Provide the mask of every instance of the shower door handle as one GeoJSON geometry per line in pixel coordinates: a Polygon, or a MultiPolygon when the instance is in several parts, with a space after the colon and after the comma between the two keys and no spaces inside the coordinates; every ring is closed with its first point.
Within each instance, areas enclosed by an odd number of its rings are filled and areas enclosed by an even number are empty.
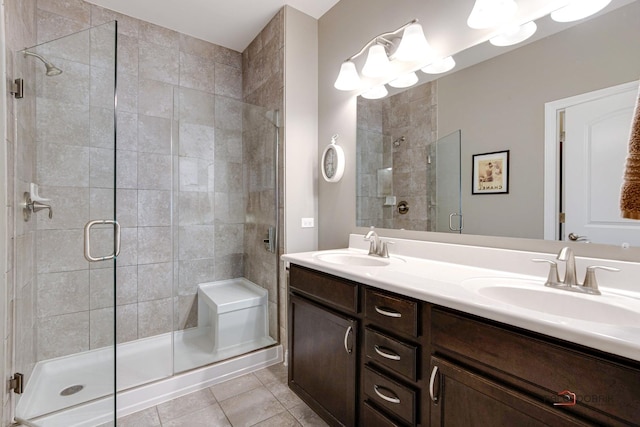
{"type": "Polygon", "coordinates": [[[464,223],[463,216],[461,213],[454,213],[456,212],[449,214],[449,227],[450,231],[458,232],[462,231],[464,227],[464,223]],[[453,218],[458,216],[459,220],[459,227],[454,227],[453,222],[453,218]]]}
{"type": "Polygon", "coordinates": [[[95,262],[113,259],[119,255],[120,251],[121,241],[120,226],[118,222],[114,220],[93,220],[88,222],[87,222],[84,228],[84,257],[90,262],[95,262]],[[113,252],[107,256],[95,257],[91,255],[90,234],[90,229],[95,225],[103,225],[105,224],[111,224],[114,228],[114,235],[113,252]]]}

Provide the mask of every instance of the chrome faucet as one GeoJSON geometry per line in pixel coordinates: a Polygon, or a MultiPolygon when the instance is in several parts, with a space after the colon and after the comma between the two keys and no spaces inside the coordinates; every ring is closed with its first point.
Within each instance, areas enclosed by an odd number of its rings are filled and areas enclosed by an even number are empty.
{"type": "Polygon", "coordinates": [[[560,251],[557,256],[557,260],[565,262],[565,272],[564,279],[560,282],[566,286],[573,286],[578,285],[576,277],[576,272],[575,257],[573,252],[570,247],[563,247],[560,251]]]}
{"type": "Polygon", "coordinates": [[[387,242],[382,240],[372,228],[365,236],[363,239],[370,242],[369,252],[368,253],[369,255],[378,256],[385,258],[389,258],[387,242]]]}

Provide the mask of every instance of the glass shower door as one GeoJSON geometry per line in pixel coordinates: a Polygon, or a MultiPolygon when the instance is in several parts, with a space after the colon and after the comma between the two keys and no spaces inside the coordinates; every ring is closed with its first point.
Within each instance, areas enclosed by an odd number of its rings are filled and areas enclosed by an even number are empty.
{"type": "Polygon", "coordinates": [[[23,79],[24,96],[16,101],[17,131],[15,182],[16,230],[16,323],[15,367],[24,377],[24,393],[18,396],[15,418],[39,425],[43,416],[56,412],[71,425],[82,420],[97,424],[114,421],[115,359],[116,264],[114,255],[119,245],[119,228],[115,220],[115,147],[116,22],[112,22],[45,43],[15,52],[16,75],[23,79]]]}
{"type": "Polygon", "coordinates": [[[435,229],[430,231],[461,233],[464,226],[462,213],[461,198],[461,131],[459,130],[438,139],[432,147],[435,151],[436,188],[434,194],[429,196],[438,201],[432,209],[435,213],[434,218],[435,229]]]}

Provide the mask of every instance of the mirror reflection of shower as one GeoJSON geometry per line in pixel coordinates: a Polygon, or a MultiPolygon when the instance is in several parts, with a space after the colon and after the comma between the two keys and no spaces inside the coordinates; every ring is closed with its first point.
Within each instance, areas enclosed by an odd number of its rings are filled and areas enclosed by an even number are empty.
{"type": "Polygon", "coordinates": [[[393,146],[395,147],[399,147],[401,144],[402,143],[406,141],[406,137],[405,136],[401,136],[393,141],[393,146]]]}
{"type": "Polygon", "coordinates": [[[37,58],[42,61],[46,68],[45,74],[48,76],[56,76],[62,74],[63,71],[54,65],[52,63],[42,56],[33,52],[28,51],[23,49],[24,56],[32,56],[37,58]]]}

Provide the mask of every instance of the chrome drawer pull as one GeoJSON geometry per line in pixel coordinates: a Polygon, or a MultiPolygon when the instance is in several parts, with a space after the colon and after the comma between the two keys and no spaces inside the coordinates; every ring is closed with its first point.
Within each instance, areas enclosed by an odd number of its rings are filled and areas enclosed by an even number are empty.
{"type": "Polygon", "coordinates": [[[429,393],[430,397],[433,402],[437,402],[439,397],[435,396],[434,390],[434,386],[435,380],[438,370],[438,365],[434,366],[432,371],[431,374],[429,384],[429,393]]]}
{"type": "Polygon", "coordinates": [[[376,305],[375,310],[375,311],[380,314],[388,317],[397,318],[401,318],[402,314],[396,311],[394,311],[386,310],[377,306],[376,305]]]}
{"type": "Polygon", "coordinates": [[[351,332],[352,332],[352,328],[350,325],[345,332],[344,341],[344,347],[347,353],[351,354],[352,350],[348,345],[348,338],[351,332]]]}
{"type": "Polygon", "coordinates": [[[376,353],[382,357],[387,359],[396,361],[400,361],[401,357],[397,354],[391,352],[391,353],[383,351],[381,349],[378,345],[374,345],[374,349],[376,353]]]}
{"type": "Polygon", "coordinates": [[[378,385],[374,385],[374,390],[377,395],[382,399],[388,402],[396,404],[400,404],[400,399],[397,397],[390,397],[385,395],[378,390],[380,389],[384,389],[390,391],[392,391],[378,385]]]}

